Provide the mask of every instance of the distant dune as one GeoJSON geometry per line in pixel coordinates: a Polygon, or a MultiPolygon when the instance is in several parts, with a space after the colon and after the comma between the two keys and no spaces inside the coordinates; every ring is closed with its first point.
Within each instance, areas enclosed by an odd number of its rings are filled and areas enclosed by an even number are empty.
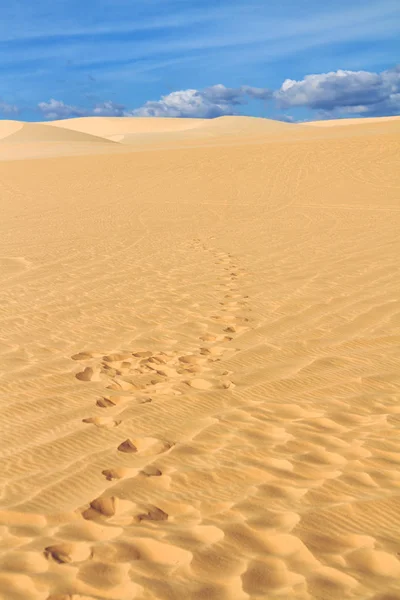
{"type": "Polygon", "coordinates": [[[262,118],[241,116],[242,117],[232,116],[224,116],[218,118],[204,121],[201,129],[211,131],[217,134],[267,134],[291,131],[302,126],[293,125],[293,124],[275,120],[262,118]]]}
{"type": "Polygon", "coordinates": [[[105,137],[121,134],[139,133],[170,132],[191,129],[202,125],[205,119],[163,118],[117,117],[83,117],[49,122],[47,123],[50,125],[83,132],[105,137]]]}
{"type": "Polygon", "coordinates": [[[299,125],[294,125],[268,119],[248,117],[231,117],[227,116],[213,119],[143,118],[130,117],[124,118],[92,117],[78,118],[42,123],[21,123],[14,121],[0,122],[0,160],[8,160],[82,154],[101,154],[110,150],[108,144],[114,142],[113,147],[115,152],[137,151],[143,149],[190,147],[198,145],[212,145],[224,142],[230,144],[235,142],[238,136],[244,141],[262,137],[267,139],[272,136],[281,136],[305,133],[310,135],[310,129],[299,125]]]}
{"type": "Polygon", "coordinates": [[[14,134],[20,129],[23,127],[24,123],[18,121],[10,120],[0,120],[0,141],[5,138],[14,134]]]}
{"type": "MultiPolygon", "coordinates": [[[[9,143],[64,142],[64,143],[73,142],[110,143],[110,141],[96,135],[86,133],[78,130],[74,130],[58,127],[59,128],[52,127],[47,124],[37,123],[25,123],[21,126],[17,122],[10,122],[9,129],[10,133],[0,139],[0,142],[9,143]],[[11,124],[15,123],[15,131],[11,124]]],[[[0,121],[0,133],[3,129],[0,121]]]]}
{"type": "Polygon", "coordinates": [[[317,121],[310,121],[304,124],[311,125],[321,127],[331,127],[353,125],[358,125],[375,124],[382,123],[386,121],[400,121],[400,116],[390,116],[388,117],[381,117],[359,118],[330,119],[317,121]]]}
{"type": "Polygon", "coordinates": [[[121,153],[145,150],[189,148],[198,146],[235,145],[239,139],[241,144],[272,142],[277,139],[286,140],[296,140],[336,138],[351,135],[364,135],[386,131],[400,130],[400,118],[352,119],[311,122],[296,124],[261,118],[240,116],[225,116],[212,119],[205,119],[120,117],[91,117],[77,118],[41,123],[26,123],[15,121],[0,121],[0,160],[18,160],[43,157],[103,154],[111,151],[121,153]]]}

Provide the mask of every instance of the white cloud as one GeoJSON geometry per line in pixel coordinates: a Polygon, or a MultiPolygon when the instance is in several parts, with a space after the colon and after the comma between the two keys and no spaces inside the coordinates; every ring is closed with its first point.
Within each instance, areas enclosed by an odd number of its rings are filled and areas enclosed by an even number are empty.
{"type": "Polygon", "coordinates": [[[179,117],[212,118],[220,116],[237,114],[235,107],[244,104],[248,98],[253,98],[264,100],[272,96],[272,92],[267,89],[248,86],[242,86],[238,88],[229,88],[221,84],[217,84],[200,90],[192,89],[181,90],[162,96],[160,100],[148,101],[140,108],[132,110],[127,110],[126,106],[110,101],[97,104],[94,108],[87,109],[65,104],[63,101],[52,99],[48,102],[42,102],[38,104],[38,108],[46,119],[63,119],[84,116],[133,116],[156,117],[179,117]]]}
{"type": "Polygon", "coordinates": [[[273,94],[281,108],[301,106],[324,111],[326,115],[338,113],[372,115],[385,115],[396,114],[400,112],[400,66],[379,73],[364,71],[351,71],[339,70],[335,72],[308,75],[299,81],[286,79],[279,90],[273,94]]]}
{"type": "Polygon", "coordinates": [[[40,102],[38,105],[39,110],[43,113],[43,115],[46,119],[53,120],[64,119],[74,117],[81,117],[86,115],[88,113],[83,109],[70,105],[66,105],[63,101],[59,101],[51,98],[49,102],[40,102]]]}
{"type": "Polygon", "coordinates": [[[232,107],[225,102],[215,102],[209,100],[201,94],[198,90],[192,89],[173,92],[168,95],[162,96],[160,100],[156,101],[147,101],[141,108],[131,111],[131,116],[156,117],[191,117],[210,118],[227,114],[233,114],[232,107]]]}
{"type": "Polygon", "coordinates": [[[107,101],[96,105],[94,109],[89,113],[95,116],[125,116],[125,106],[121,104],[115,103],[112,101],[107,101]]]}
{"type": "Polygon", "coordinates": [[[264,99],[271,96],[271,92],[266,89],[243,86],[239,88],[228,88],[221,84],[217,84],[200,91],[192,89],[177,91],[161,97],[159,101],[148,101],[141,108],[134,110],[130,113],[133,116],[193,117],[204,118],[212,118],[225,115],[235,115],[237,113],[234,107],[242,104],[246,101],[246,95],[250,97],[264,99]]]}
{"type": "Polygon", "coordinates": [[[92,116],[126,116],[125,106],[111,101],[104,101],[106,102],[96,104],[94,108],[83,108],[66,104],[63,101],[52,99],[48,102],[42,102],[38,104],[38,108],[45,118],[51,120],[66,119],[75,117],[92,116]]]}
{"type": "MultiPolygon", "coordinates": [[[[109,100],[95,105],[93,108],[82,108],[66,104],[62,101],[53,99],[48,102],[39,103],[38,108],[47,119],[62,119],[83,116],[120,116],[213,118],[225,115],[237,115],[239,107],[247,102],[249,98],[264,101],[275,99],[279,108],[304,107],[317,111],[318,118],[327,119],[348,115],[377,116],[400,114],[400,66],[378,73],[363,71],[351,71],[339,70],[335,72],[308,75],[299,81],[286,79],[280,88],[274,92],[267,88],[258,88],[246,85],[234,88],[218,84],[199,90],[193,89],[179,90],[163,96],[158,100],[150,100],[137,109],[129,110],[126,106],[109,100]]],[[[285,113],[275,118],[289,122],[296,121],[291,115],[285,113]]]]}

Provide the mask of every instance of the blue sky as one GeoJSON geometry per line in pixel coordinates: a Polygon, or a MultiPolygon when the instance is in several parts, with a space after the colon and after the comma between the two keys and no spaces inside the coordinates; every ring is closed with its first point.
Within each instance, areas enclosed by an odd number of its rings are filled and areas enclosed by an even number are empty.
{"type": "Polygon", "coordinates": [[[86,0],[13,0],[1,7],[0,30],[0,118],[36,121],[87,115],[213,117],[225,114],[239,114],[293,120],[400,114],[400,4],[398,0],[333,0],[329,3],[312,0],[282,0],[278,3],[264,0],[86,0]]]}

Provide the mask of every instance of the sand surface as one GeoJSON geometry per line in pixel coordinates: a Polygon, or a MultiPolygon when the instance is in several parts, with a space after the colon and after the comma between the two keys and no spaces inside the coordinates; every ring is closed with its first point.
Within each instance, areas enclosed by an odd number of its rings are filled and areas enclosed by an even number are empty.
{"type": "Polygon", "coordinates": [[[333,599],[400,600],[400,160],[399,118],[324,128],[237,117],[212,120],[84,119],[48,124],[0,123],[0,600],[204,600],[333,599]]]}

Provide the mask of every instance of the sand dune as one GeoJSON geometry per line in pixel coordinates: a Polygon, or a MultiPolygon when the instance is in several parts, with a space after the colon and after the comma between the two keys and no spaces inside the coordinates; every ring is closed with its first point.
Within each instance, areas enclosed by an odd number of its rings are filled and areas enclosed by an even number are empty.
{"type": "MultiPolygon", "coordinates": [[[[10,122],[9,130],[10,132],[0,139],[0,143],[28,143],[51,142],[65,142],[63,143],[74,142],[111,143],[109,141],[100,136],[79,131],[58,127],[50,127],[49,125],[40,123],[25,123],[14,130],[14,127],[10,124],[14,122],[10,122]]],[[[0,127],[0,132],[4,128],[0,127]]]]}
{"type": "Polygon", "coordinates": [[[47,123],[49,125],[74,130],[105,137],[113,135],[135,133],[141,133],[170,132],[191,129],[200,126],[204,123],[205,119],[159,118],[121,117],[84,117],[65,120],[58,120],[47,123]]]}
{"type": "Polygon", "coordinates": [[[0,160],[21,160],[29,158],[36,158],[58,156],[69,156],[78,154],[95,154],[109,152],[111,145],[116,145],[114,141],[98,135],[59,127],[52,127],[48,124],[38,123],[22,123],[14,121],[0,122],[0,160]]]}
{"type": "Polygon", "coordinates": [[[304,126],[273,120],[254,117],[245,117],[225,116],[210,120],[204,120],[202,127],[203,130],[211,131],[220,134],[232,134],[236,135],[240,133],[243,134],[262,134],[281,133],[290,131],[292,134],[294,129],[302,129],[304,126]]]}
{"type": "Polygon", "coordinates": [[[383,117],[357,118],[333,119],[332,120],[312,121],[305,123],[308,125],[323,127],[330,127],[352,125],[360,125],[364,126],[371,123],[380,124],[386,121],[392,122],[400,120],[400,116],[390,116],[388,117],[383,117]]]}
{"type": "Polygon", "coordinates": [[[109,154],[111,151],[110,142],[114,142],[112,151],[117,154],[129,152],[190,148],[205,146],[225,147],[236,145],[238,135],[243,146],[280,141],[290,142],[328,139],[400,132],[400,119],[394,118],[366,119],[364,125],[360,126],[360,119],[347,119],[347,127],[335,127],[334,124],[343,125],[343,120],[330,121],[331,126],[323,126],[318,122],[299,124],[286,123],[269,119],[250,117],[233,117],[227,116],[213,119],[141,118],[111,118],[100,117],[71,119],[46,123],[21,123],[14,121],[5,121],[0,124],[0,160],[18,160],[62,156],[109,154]]]}
{"type": "MultiPolygon", "coordinates": [[[[294,125],[272,120],[249,117],[232,117],[226,116],[213,119],[151,118],[80,118],[53,122],[52,125],[69,128],[78,131],[89,132],[122,144],[154,146],[197,143],[214,139],[215,137],[244,135],[253,136],[293,133],[294,125]]],[[[301,126],[296,127],[300,130],[304,128],[301,126]]]]}
{"type": "Polygon", "coordinates": [[[1,148],[0,303],[0,600],[267,600],[400,599],[400,445],[399,156],[398,120],[322,128],[231,117],[201,122],[180,132],[180,122],[73,119],[64,125],[0,123],[1,148]],[[109,135],[126,135],[125,143],[97,139],[109,135]]]}
{"type": "Polygon", "coordinates": [[[0,120],[0,140],[9,136],[13,134],[23,127],[23,123],[17,121],[9,120],[0,120]]]}

